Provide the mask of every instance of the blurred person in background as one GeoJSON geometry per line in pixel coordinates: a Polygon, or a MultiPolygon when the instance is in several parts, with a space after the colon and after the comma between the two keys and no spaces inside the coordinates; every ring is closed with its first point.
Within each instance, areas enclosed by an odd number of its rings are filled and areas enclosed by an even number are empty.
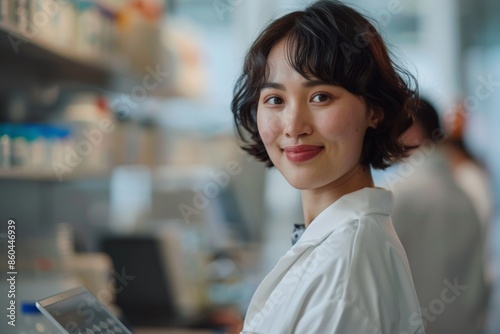
{"type": "Polygon", "coordinates": [[[481,223],[472,202],[456,182],[451,169],[445,149],[439,143],[444,142],[444,133],[440,126],[439,117],[434,107],[427,101],[421,100],[415,116],[416,120],[414,124],[405,134],[405,142],[411,146],[419,146],[399,170],[406,171],[400,182],[394,184],[395,200],[393,215],[394,226],[406,251],[412,272],[415,286],[422,310],[422,318],[428,334],[448,333],[461,334],[480,333],[487,310],[489,288],[484,275],[483,240],[481,230],[481,223]]]}
{"type": "Polygon", "coordinates": [[[490,186],[492,181],[490,175],[482,162],[477,159],[467,146],[464,138],[469,114],[462,102],[456,104],[455,108],[450,116],[445,118],[443,123],[446,136],[445,148],[454,177],[458,185],[471,200],[480,219],[481,223],[482,237],[484,241],[485,277],[489,285],[493,284],[494,278],[494,265],[492,257],[490,233],[492,220],[494,215],[494,208],[492,190],[490,186]]]}
{"type": "Polygon", "coordinates": [[[490,185],[490,177],[488,172],[467,147],[464,138],[464,132],[467,125],[467,112],[463,104],[459,103],[456,107],[452,116],[448,118],[444,123],[444,127],[447,135],[446,148],[450,161],[450,165],[456,180],[461,189],[469,196],[478,214],[481,221],[484,235],[488,235],[489,226],[493,216],[493,203],[490,185]]]}
{"type": "Polygon", "coordinates": [[[405,80],[411,81],[414,77],[392,63],[383,41],[374,26],[358,12],[338,1],[317,1],[302,11],[293,12],[274,21],[262,32],[247,53],[243,72],[236,85],[232,105],[236,126],[246,144],[242,148],[270,167],[275,166],[293,187],[301,190],[305,227],[302,235],[296,234],[295,243],[258,287],[248,308],[242,333],[282,334],[297,333],[377,333],[392,334],[424,332],[418,302],[405,252],[393,228],[390,215],[393,199],[391,191],[374,187],[369,166],[384,169],[394,160],[406,157],[407,149],[399,138],[412,123],[415,98],[415,92],[405,80]]]}
{"type": "Polygon", "coordinates": [[[490,187],[491,179],[489,174],[482,163],[479,161],[467,147],[464,138],[464,132],[466,128],[468,114],[463,103],[458,103],[451,117],[447,117],[443,123],[447,138],[445,143],[445,147],[452,171],[456,181],[459,186],[471,200],[481,221],[482,229],[482,235],[485,242],[484,257],[485,255],[485,273],[488,282],[493,282],[493,265],[490,252],[490,227],[493,217],[493,202],[492,191],[490,187]]]}

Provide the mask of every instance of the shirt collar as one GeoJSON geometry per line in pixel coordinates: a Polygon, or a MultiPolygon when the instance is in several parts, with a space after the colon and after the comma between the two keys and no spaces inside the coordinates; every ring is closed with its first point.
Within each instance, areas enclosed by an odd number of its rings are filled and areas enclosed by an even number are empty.
{"type": "Polygon", "coordinates": [[[393,196],[391,191],[381,188],[364,188],[345,195],[326,208],[309,224],[304,233],[295,246],[302,245],[318,244],[328,236],[335,229],[348,221],[353,220],[368,214],[377,214],[390,215],[392,210],[393,196]]]}

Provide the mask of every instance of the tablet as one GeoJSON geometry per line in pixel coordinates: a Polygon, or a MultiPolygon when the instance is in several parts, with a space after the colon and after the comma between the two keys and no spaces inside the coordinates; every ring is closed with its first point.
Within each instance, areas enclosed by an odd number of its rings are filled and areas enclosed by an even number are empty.
{"type": "Polygon", "coordinates": [[[78,287],[38,301],[36,304],[37,308],[55,324],[63,333],[74,334],[132,334],[129,330],[84,287],[78,287]]]}

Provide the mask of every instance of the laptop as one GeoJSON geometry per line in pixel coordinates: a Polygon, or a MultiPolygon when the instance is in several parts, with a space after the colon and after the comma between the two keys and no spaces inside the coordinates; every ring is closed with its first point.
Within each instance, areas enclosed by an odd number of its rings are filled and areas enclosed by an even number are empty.
{"type": "Polygon", "coordinates": [[[84,287],[78,287],[38,301],[37,300],[36,305],[39,310],[53,322],[62,333],[73,334],[132,334],[125,326],[84,287]]]}

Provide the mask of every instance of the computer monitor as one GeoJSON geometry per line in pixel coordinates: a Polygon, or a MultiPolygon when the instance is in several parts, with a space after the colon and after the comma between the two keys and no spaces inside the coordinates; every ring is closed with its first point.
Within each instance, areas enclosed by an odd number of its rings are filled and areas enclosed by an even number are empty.
{"type": "Polygon", "coordinates": [[[101,242],[103,252],[107,253],[112,258],[114,270],[118,273],[125,271],[127,275],[135,277],[126,282],[126,286],[122,285],[116,290],[116,303],[122,310],[126,319],[134,326],[178,326],[197,327],[205,322],[205,314],[187,315],[180,309],[172,283],[172,269],[165,257],[165,248],[161,239],[155,236],[107,236],[101,242]]]}

